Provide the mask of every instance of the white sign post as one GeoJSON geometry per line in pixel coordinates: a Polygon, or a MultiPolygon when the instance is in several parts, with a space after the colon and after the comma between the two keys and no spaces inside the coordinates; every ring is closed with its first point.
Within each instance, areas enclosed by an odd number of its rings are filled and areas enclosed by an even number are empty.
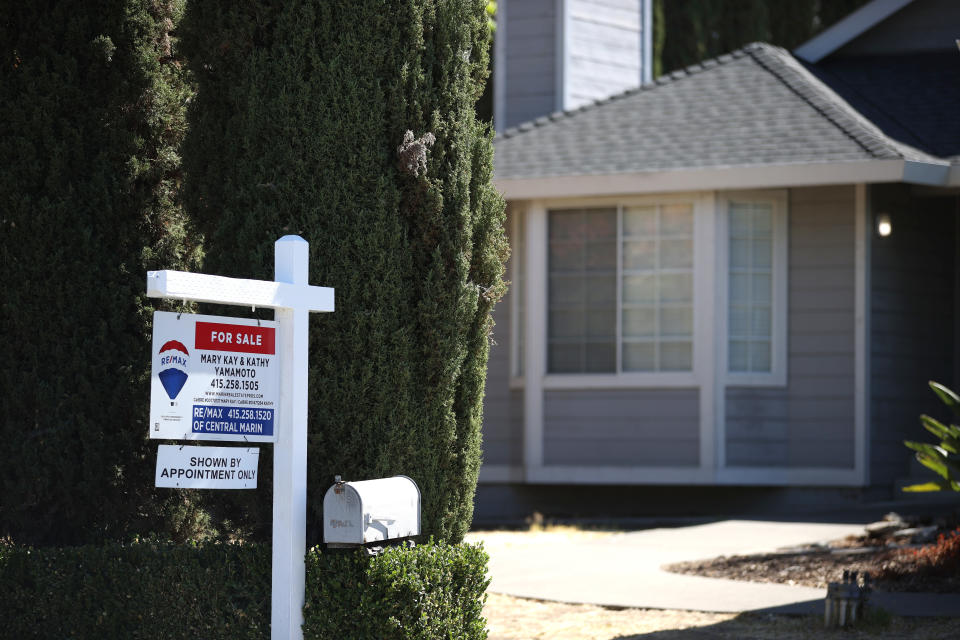
{"type": "Polygon", "coordinates": [[[309,245],[300,236],[288,235],[275,242],[275,281],[248,280],[175,271],[155,271],[147,273],[147,296],[243,306],[273,308],[278,325],[280,377],[280,402],[277,412],[274,456],[271,636],[273,640],[302,640],[302,615],[305,593],[307,427],[308,331],[309,312],[334,312],[334,289],[308,285],[309,245]]]}

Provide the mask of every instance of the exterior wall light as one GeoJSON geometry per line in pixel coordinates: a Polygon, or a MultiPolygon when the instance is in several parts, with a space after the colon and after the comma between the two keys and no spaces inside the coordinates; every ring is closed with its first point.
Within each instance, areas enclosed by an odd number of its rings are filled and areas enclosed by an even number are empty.
{"type": "Polygon", "coordinates": [[[877,224],[877,232],[880,237],[888,237],[892,232],[892,224],[890,214],[882,213],[877,216],[876,222],[877,224]]]}

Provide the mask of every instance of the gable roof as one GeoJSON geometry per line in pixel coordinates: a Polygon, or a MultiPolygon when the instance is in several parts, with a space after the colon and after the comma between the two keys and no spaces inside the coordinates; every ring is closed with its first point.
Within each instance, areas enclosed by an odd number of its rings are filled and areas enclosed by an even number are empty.
{"type": "Polygon", "coordinates": [[[735,52],[660,78],[656,82],[570,112],[558,113],[507,131],[495,141],[495,181],[508,198],[585,195],[712,188],[750,188],[867,181],[910,181],[941,185],[947,178],[949,163],[889,138],[817,78],[784,49],[757,42],[735,52]]]}

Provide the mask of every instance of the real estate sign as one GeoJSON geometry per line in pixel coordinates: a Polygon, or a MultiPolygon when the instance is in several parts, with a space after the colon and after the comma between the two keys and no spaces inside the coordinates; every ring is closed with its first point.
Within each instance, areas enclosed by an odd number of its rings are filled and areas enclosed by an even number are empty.
{"type": "Polygon", "coordinates": [[[155,486],[173,488],[222,489],[256,489],[257,483],[259,449],[246,447],[206,447],[167,445],[159,445],[156,469],[155,486]]]}
{"type": "Polygon", "coordinates": [[[158,311],[154,313],[150,417],[150,437],[159,439],[275,442],[279,396],[279,364],[277,354],[277,322],[237,318],[174,313],[158,311]]]}

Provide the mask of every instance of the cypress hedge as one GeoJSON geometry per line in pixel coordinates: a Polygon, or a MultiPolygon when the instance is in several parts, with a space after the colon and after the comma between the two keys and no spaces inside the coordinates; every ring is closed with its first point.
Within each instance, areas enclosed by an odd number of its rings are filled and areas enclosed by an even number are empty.
{"type": "MultiPolygon", "coordinates": [[[[266,639],[270,634],[270,548],[262,545],[175,545],[152,542],[75,547],[34,549],[0,543],[0,620],[4,620],[0,638],[66,638],[81,639],[122,638],[132,640],[191,638],[243,640],[266,639]]],[[[412,549],[395,547],[372,559],[362,551],[322,553],[316,548],[307,553],[304,639],[399,640],[432,640],[443,637],[477,640],[487,637],[481,609],[485,598],[487,556],[479,546],[425,544],[412,549]]]]}
{"type": "MultiPolygon", "coordinates": [[[[336,313],[315,315],[311,321],[309,450],[310,540],[320,539],[323,493],[338,473],[350,481],[405,473],[416,481],[423,495],[423,533],[452,542],[459,542],[469,525],[480,458],[480,425],[492,306],[503,293],[503,202],[491,186],[492,150],[490,127],[476,121],[474,107],[488,72],[488,34],[484,0],[291,0],[281,3],[210,0],[189,4],[182,28],[184,48],[197,84],[184,151],[186,209],[205,234],[205,271],[238,277],[273,278],[273,241],[285,234],[299,234],[311,243],[310,283],[336,288],[336,313]]],[[[258,513],[269,513],[264,490],[258,513]]]]}
{"type": "Polygon", "coordinates": [[[0,403],[0,534],[35,544],[76,543],[164,528],[164,500],[186,513],[192,511],[186,494],[159,496],[153,491],[153,451],[146,446],[151,303],[144,299],[146,269],[190,267],[199,252],[177,200],[180,175],[179,145],[185,131],[185,104],[190,92],[174,52],[173,27],[181,11],[181,1],[97,0],[70,3],[39,0],[35,2],[4,2],[0,17],[0,139],[0,279],[3,283],[0,318],[3,336],[0,403]]]}

